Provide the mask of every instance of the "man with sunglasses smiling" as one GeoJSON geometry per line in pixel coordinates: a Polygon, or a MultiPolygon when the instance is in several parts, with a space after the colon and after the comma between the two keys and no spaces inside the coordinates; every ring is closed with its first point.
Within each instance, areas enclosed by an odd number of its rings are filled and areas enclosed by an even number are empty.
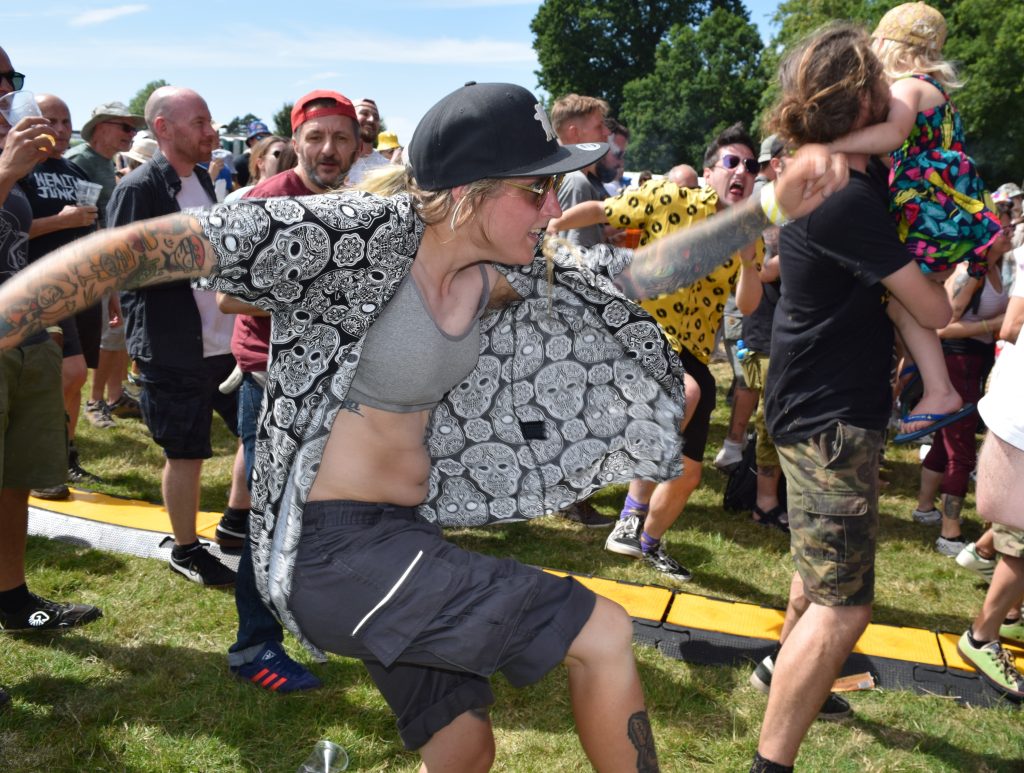
{"type": "MultiPolygon", "coordinates": [[[[708,365],[728,296],[734,291],[741,312],[751,313],[762,297],[758,262],[764,250],[760,239],[739,251],[709,275],[677,291],[642,303],[660,324],[672,348],[680,355],[686,374],[686,404],[682,476],[655,486],[652,481],[633,480],[620,519],[606,541],[608,551],[644,560],[653,569],[683,582],[691,579],[690,571],[666,554],[660,539],[682,513],[689,497],[701,481],[703,459],[716,398],[716,384],[708,365]]],[[[565,212],[562,217],[549,223],[548,232],[604,222],[619,228],[636,228],[641,230],[640,246],[712,216],[716,212],[739,204],[750,197],[758,168],[753,141],[740,123],[721,132],[710,144],[704,156],[704,188],[685,189],[666,179],[655,179],[600,202],[586,202],[565,212]]]]}

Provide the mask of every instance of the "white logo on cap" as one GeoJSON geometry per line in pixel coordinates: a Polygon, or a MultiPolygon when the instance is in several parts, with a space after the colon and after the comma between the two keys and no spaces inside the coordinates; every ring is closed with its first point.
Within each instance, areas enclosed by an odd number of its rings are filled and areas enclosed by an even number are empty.
{"type": "Polygon", "coordinates": [[[597,150],[601,147],[599,143],[580,143],[575,146],[579,149],[585,151],[592,151],[597,150]]]}
{"type": "Polygon", "coordinates": [[[548,141],[556,140],[556,135],[552,128],[548,117],[541,103],[538,102],[535,106],[535,120],[539,121],[544,129],[548,141]]]}

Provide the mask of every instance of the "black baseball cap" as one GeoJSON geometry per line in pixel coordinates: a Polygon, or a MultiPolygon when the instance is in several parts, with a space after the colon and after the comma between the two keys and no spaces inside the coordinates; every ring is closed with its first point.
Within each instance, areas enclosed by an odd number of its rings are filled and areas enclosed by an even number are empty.
{"type": "Polygon", "coordinates": [[[595,163],[609,151],[607,143],[588,143],[560,146],[543,106],[528,90],[513,84],[471,82],[442,99],[429,110],[418,125],[409,144],[409,161],[417,184],[424,190],[448,189],[482,179],[533,176],[547,176],[574,171],[595,163]]]}

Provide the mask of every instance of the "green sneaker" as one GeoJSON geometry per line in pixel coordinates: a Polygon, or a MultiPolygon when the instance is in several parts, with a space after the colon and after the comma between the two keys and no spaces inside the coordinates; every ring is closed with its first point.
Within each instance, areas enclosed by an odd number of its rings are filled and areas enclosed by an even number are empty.
{"type": "Polygon", "coordinates": [[[1001,638],[1020,643],[1024,643],[1024,619],[1018,618],[1014,623],[1008,624],[1004,624],[1000,626],[999,634],[1001,638]]]}
{"type": "Polygon", "coordinates": [[[982,678],[1001,691],[1016,698],[1024,698],[1024,676],[1015,667],[1012,656],[996,641],[990,642],[978,648],[972,646],[966,631],[958,642],[957,648],[960,655],[978,671],[982,678]]]}

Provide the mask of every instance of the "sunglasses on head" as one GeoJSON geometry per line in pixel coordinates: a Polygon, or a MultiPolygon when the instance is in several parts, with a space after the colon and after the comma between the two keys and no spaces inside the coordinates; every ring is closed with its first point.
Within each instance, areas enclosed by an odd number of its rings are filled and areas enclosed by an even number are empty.
{"type": "Polygon", "coordinates": [[[732,154],[723,154],[719,162],[722,167],[728,170],[733,170],[742,163],[746,172],[755,175],[759,172],[760,165],[755,158],[741,158],[740,156],[732,154]]]}
{"type": "Polygon", "coordinates": [[[11,84],[14,91],[20,91],[23,87],[26,75],[12,70],[7,72],[0,72],[0,83],[3,80],[8,80],[11,84]]]}
{"type": "Polygon", "coordinates": [[[536,198],[535,205],[538,210],[542,208],[545,200],[548,193],[553,191],[557,194],[564,179],[564,175],[560,174],[547,177],[531,185],[516,183],[509,180],[503,180],[508,185],[532,193],[536,198]]]}

